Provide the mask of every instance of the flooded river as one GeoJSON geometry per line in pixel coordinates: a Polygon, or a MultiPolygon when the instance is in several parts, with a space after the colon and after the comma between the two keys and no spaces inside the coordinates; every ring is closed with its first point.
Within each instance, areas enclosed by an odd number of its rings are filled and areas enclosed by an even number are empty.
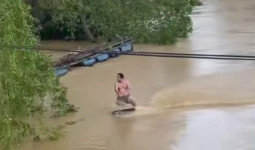
{"type": "MultiPolygon", "coordinates": [[[[65,129],[65,136],[57,141],[45,141],[37,143],[28,142],[20,146],[17,150],[255,150],[255,105],[252,105],[255,101],[255,61],[190,59],[145,57],[131,56],[122,56],[88,68],[76,68],[61,79],[62,83],[68,87],[68,98],[72,104],[81,107],[78,113],[59,119],[59,124],[67,122],[65,121],[83,120],[65,129]],[[116,98],[113,88],[117,72],[123,72],[131,82],[133,95],[139,106],[137,111],[131,116],[124,118],[117,118],[110,115],[116,98]]],[[[143,45],[135,45],[135,50],[142,51],[174,52],[216,54],[232,54],[255,55],[255,0],[204,0],[204,5],[197,8],[192,16],[195,29],[188,39],[181,39],[175,45],[169,46],[143,45]]],[[[74,43],[57,42],[52,44],[64,47],[68,45],[81,46],[87,45],[78,42],[74,43]]]]}

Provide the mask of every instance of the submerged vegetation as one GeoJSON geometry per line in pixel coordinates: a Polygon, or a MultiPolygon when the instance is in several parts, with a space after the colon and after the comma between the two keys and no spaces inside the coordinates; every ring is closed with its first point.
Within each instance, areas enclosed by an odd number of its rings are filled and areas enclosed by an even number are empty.
{"type": "Polygon", "coordinates": [[[34,50],[18,49],[5,48],[5,46],[19,45],[34,46],[38,45],[38,39],[35,35],[34,20],[30,13],[29,7],[21,0],[3,0],[0,4],[0,45],[3,45],[0,48],[0,122],[0,149],[11,149],[14,144],[20,142],[25,136],[36,135],[36,127],[33,120],[40,120],[56,113],[60,116],[68,112],[70,106],[67,102],[66,95],[66,89],[61,86],[58,79],[54,74],[52,67],[51,60],[47,57],[34,50]]]}

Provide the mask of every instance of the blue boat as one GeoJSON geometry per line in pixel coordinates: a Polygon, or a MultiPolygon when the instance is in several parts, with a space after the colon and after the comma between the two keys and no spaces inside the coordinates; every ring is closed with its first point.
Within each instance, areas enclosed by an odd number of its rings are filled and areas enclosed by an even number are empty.
{"type": "Polygon", "coordinates": [[[83,60],[80,64],[84,66],[89,66],[89,67],[93,66],[96,62],[96,59],[94,58],[90,58],[83,60]]]}
{"type": "Polygon", "coordinates": [[[121,52],[120,48],[116,48],[112,51],[108,52],[108,53],[111,58],[118,57],[121,52]]]}
{"type": "Polygon", "coordinates": [[[71,67],[76,65],[85,66],[92,66],[96,63],[105,61],[111,58],[117,57],[122,54],[127,53],[133,50],[133,42],[129,39],[123,39],[125,40],[121,40],[120,42],[110,46],[112,48],[109,48],[109,45],[105,46],[103,46],[107,48],[101,49],[93,48],[91,52],[87,52],[79,51],[76,53],[69,55],[71,54],[68,54],[59,60],[60,61],[55,62],[54,67],[55,73],[57,76],[61,76],[65,75],[69,71],[67,67],[65,66],[67,66],[71,67]]]}
{"type": "Polygon", "coordinates": [[[63,76],[68,73],[69,69],[68,71],[68,68],[64,67],[60,67],[62,68],[54,68],[56,76],[61,77],[59,76],[63,76]]]}
{"type": "Polygon", "coordinates": [[[122,45],[121,46],[121,52],[125,53],[129,52],[133,50],[133,46],[132,43],[126,43],[122,45]]]}
{"type": "Polygon", "coordinates": [[[95,57],[98,62],[102,62],[108,59],[109,59],[109,54],[99,54],[96,56],[95,57]]]}

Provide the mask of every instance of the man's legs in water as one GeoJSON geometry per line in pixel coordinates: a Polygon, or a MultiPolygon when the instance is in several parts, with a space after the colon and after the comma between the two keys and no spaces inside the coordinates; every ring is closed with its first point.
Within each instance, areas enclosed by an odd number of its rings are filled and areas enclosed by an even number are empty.
{"type": "Polygon", "coordinates": [[[127,98],[127,103],[129,103],[134,107],[136,107],[136,103],[133,99],[133,98],[128,95],[127,98]]]}
{"type": "Polygon", "coordinates": [[[116,103],[116,104],[120,106],[124,106],[126,104],[130,104],[134,107],[136,107],[136,104],[134,100],[133,101],[133,97],[132,99],[128,94],[128,96],[118,97],[116,103]]]}
{"type": "Polygon", "coordinates": [[[125,103],[127,102],[123,101],[123,98],[122,97],[118,97],[116,101],[116,104],[119,106],[125,106],[125,103]]]}

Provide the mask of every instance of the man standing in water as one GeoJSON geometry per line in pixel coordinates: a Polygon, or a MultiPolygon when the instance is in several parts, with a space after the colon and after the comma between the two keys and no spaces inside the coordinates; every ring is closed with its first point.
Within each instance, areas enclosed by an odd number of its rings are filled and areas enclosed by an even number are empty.
{"type": "Polygon", "coordinates": [[[115,91],[118,97],[117,98],[116,104],[119,105],[123,105],[123,103],[130,104],[131,104],[135,109],[136,105],[135,101],[131,99],[130,94],[130,84],[128,80],[126,80],[123,73],[118,73],[117,76],[117,83],[115,85],[115,91]]]}

